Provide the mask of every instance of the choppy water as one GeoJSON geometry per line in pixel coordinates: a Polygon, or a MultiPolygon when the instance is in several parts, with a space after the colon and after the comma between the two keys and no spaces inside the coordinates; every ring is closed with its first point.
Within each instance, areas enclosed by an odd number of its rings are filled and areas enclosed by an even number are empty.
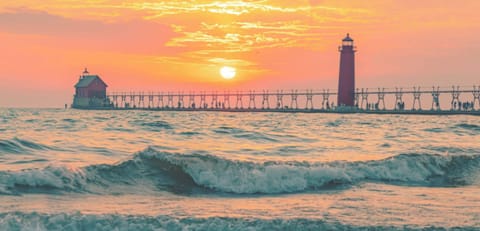
{"type": "Polygon", "coordinates": [[[468,116],[344,115],[338,114],[226,113],[204,112],[89,111],[33,109],[0,109],[0,230],[323,230],[405,230],[428,229],[480,230],[480,117],[468,116]]]}

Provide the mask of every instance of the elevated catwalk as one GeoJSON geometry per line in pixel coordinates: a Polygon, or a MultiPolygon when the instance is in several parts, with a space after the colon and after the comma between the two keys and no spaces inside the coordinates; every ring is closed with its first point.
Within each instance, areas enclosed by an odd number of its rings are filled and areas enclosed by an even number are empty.
{"type": "Polygon", "coordinates": [[[235,112],[278,112],[301,113],[360,113],[383,114],[407,114],[446,115],[461,114],[480,115],[480,86],[466,87],[462,88],[458,87],[445,88],[433,87],[428,90],[424,90],[419,87],[414,87],[409,90],[405,90],[401,88],[387,89],[383,88],[371,89],[356,89],[354,106],[348,107],[335,105],[331,100],[336,98],[337,93],[326,90],[315,91],[311,90],[270,91],[264,90],[260,92],[256,91],[216,92],[192,92],[188,93],[176,92],[152,93],[132,92],[112,93],[108,94],[102,107],[89,107],[83,109],[130,110],[134,109],[166,111],[212,111],[235,112]],[[427,102],[429,108],[424,108],[427,102]],[[440,99],[445,101],[441,104],[440,99]]]}

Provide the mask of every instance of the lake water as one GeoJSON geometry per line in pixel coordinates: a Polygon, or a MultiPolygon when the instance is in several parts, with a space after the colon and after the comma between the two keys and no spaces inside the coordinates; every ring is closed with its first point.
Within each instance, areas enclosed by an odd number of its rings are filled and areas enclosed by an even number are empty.
{"type": "Polygon", "coordinates": [[[0,109],[0,230],[357,230],[384,229],[395,230],[438,229],[480,230],[480,116],[424,116],[402,115],[258,113],[112,111],[95,111],[40,109],[0,109]]]}

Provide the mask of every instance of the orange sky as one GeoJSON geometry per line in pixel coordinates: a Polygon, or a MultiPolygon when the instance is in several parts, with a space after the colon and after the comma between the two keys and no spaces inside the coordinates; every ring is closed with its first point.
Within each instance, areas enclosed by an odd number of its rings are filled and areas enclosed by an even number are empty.
{"type": "Polygon", "coordinates": [[[351,33],[357,47],[357,87],[430,86],[437,83],[442,86],[479,84],[478,70],[480,49],[478,38],[480,34],[480,0],[451,1],[441,0],[403,0],[335,1],[331,0],[229,1],[163,1],[129,0],[125,1],[107,0],[16,0],[0,2],[0,107],[60,107],[65,103],[70,103],[74,91],[73,86],[84,67],[88,67],[91,73],[100,74],[109,85],[109,90],[190,90],[286,88],[337,88],[339,54],[336,48],[347,32],[351,33]],[[223,80],[218,72],[223,65],[237,67],[237,77],[232,80],[223,80]]]}

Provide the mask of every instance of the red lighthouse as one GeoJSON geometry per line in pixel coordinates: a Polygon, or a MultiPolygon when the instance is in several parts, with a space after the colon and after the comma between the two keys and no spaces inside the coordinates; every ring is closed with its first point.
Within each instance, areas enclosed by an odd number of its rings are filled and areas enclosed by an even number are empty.
{"type": "Polygon", "coordinates": [[[339,47],[340,57],[339,83],[337,105],[340,106],[354,106],[355,82],[355,64],[354,53],[357,51],[353,45],[353,40],[348,34],[342,41],[342,46],[339,47]]]}

